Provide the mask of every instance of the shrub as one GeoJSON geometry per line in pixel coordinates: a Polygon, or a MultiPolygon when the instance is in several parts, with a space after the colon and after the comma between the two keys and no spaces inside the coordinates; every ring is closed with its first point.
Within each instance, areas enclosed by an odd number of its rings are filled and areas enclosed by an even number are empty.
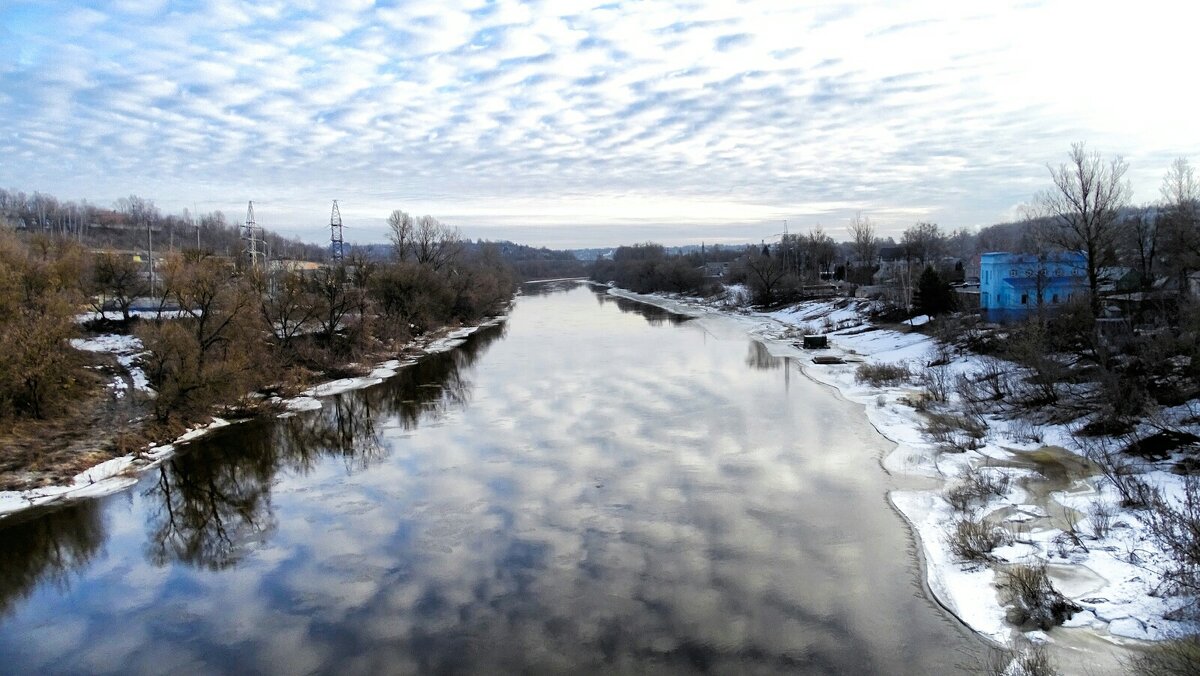
{"type": "Polygon", "coordinates": [[[1012,624],[1024,629],[1038,629],[1047,630],[1061,623],[1081,609],[1055,590],[1048,576],[1044,565],[1022,565],[1018,564],[1001,572],[999,587],[1007,594],[1006,603],[1011,604],[1006,614],[1007,620],[1012,624]]]}
{"type": "Polygon", "coordinates": [[[919,380],[929,399],[939,403],[946,403],[949,397],[951,380],[949,373],[944,366],[931,366],[921,371],[919,380]]]}
{"type": "Polygon", "coordinates": [[[1054,667],[1048,653],[1044,647],[1039,645],[1031,647],[1022,651],[1017,655],[1012,664],[1012,669],[1008,672],[1009,676],[1054,676],[1059,673],[1054,667]]]}
{"type": "Polygon", "coordinates": [[[57,413],[71,400],[80,397],[94,379],[84,368],[84,362],[75,351],[65,347],[66,341],[77,334],[78,329],[73,320],[80,297],[76,291],[82,251],[75,242],[36,237],[32,243],[33,251],[8,231],[0,229],[0,342],[4,347],[4,356],[0,360],[0,419],[11,417],[47,418],[57,413]]]}
{"type": "Polygon", "coordinates": [[[1200,636],[1193,635],[1153,644],[1127,664],[1129,673],[1136,673],[1145,676],[1200,676],[1200,636]]]}
{"type": "Polygon", "coordinates": [[[983,439],[987,437],[987,426],[979,416],[963,414],[935,412],[927,412],[922,431],[928,438],[938,444],[942,450],[952,452],[962,452],[979,448],[983,439]]]}
{"type": "Polygon", "coordinates": [[[984,504],[992,497],[1000,497],[1007,494],[1010,483],[1010,477],[1002,472],[991,472],[972,466],[967,466],[960,475],[958,480],[944,491],[943,496],[956,511],[963,513],[969,512],[977,504],[984,504]]]}
{"type": "Polygon", "coordinates": [[[892,364],[886,363],[863,363],[857,369],[855,375],[856,382],[860,384],[868,384],[874,387],[894,386],[907,382],[911,377],[911,373],[907,364],[902,362],[892,364]]]}
{"type": "Polygon", "coordinates": [[[1045,647],[1041,645],[1031,645],[1022,649],[993,647],[988,651],[986,660],[981,668],[968,669],[972,672],[987,674],[991,676],[1055,676],[1060,672],[1056,671],[1045,647]]]}
{"type": "Polygon", "coordinates": [[[1025,418],[1017,418],[1012,421],[1009,427],[1008,436],[1016,441],[1028,443],[1042,443],[1043,437],[1041,429],[1031,421],[1025,418]]]}
{"type": "Polygon", "coordinates": [[[1141,509],[1151,506],[1158,498],[1158,492],[1138,476],[1138,469],[1131,460],[1118,452],[1110,452],[1104,439],[1092,439],[1077,437],[1086,458],[1096,465],[1107,481],[1113,485],[1121,497],[1121,506],[1131,508],[1141,509]]]}
{"type": "Polygon", "coordinates": [[[1182,502],[1176,506],[1156,493],[1150,503],[1146,523],[1151,538],[1168,556],[1170,563],[1166,569],[1161,571],[1168,590],[1175,593],[1195,595],[1200,592],[1200,480],[1193,476],[1184,478],[1184,490],[1182,502]]]}
{"type": "Polygon", "coordinates": [[[949,545],[953,554],[966,561],[985,561],[991,559],[990,552],[997,547],[1009,543],[1009,537],[1003,529],[980,521],[963,518],[955,521],[949,532],[949,545]]]}
{"type": "Polygon", "coordinates": [[[1089,508],[1088,515],[1089,522],[1092,534],[1095,538],[1100,539],[1106,538],[1111,530],[1113,517],[1115,516],[1115,512],[1109,504],[1100,500],[1097,500],[1092,502],[1089,508]]]}

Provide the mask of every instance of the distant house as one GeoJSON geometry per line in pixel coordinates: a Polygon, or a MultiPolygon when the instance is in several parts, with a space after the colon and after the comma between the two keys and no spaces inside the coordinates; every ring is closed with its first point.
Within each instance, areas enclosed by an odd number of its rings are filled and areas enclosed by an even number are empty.
{"type": "Polygon", "coordinates": [[[901,270],[907,270],[909,265],[904,248],[899,246],[885,246],[879,248],[876,261],[876,269],[872,280],[874,284],[879,285],[886,284],[895,280],[901,270]]]}
{"type": "Polygon", "coordinates": [[[729,270],[730,262],[710,262],[704,264],[701,269],[705,278],[715,279],[722,278],[726,276],[729,270]]]}
{"type": "Polygon", "coordinates": [[[1189,291],[1193,296],[1200,297],[1200,272],[1190,273],[1188,280],[1189,291]]]}
{"type": "Polygon", "coordinates": [[[979,304],[981,315],[991,321],[1007,321],[1021,319],[1033,310],[1049,308],[1066,303],[1087,290],[1086,259],[1080,251],[1040,255],[989,252],[980,256],[980,293],[979,304]]]}

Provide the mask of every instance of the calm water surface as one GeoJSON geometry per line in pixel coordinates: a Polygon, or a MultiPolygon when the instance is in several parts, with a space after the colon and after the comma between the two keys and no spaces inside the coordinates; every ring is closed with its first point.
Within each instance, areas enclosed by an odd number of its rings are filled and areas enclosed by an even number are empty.
{"type": "Polygon", "coordinates": [[[578,286],[566,288],[528,287],[506,325],[477,333],[463,348],[425,360],[381,385],[325,400],[321,411],[233,426],[203,439],[124,493],[0,523],[0,671],[8,673],[776,673],[948,673],[975,661],[981,646],[922,593],[911,537],[884,497],[892,482],[876,461],[887,445],[866,423],[860,411],[809,380],[723,319],[685,319],[578,286]]]}

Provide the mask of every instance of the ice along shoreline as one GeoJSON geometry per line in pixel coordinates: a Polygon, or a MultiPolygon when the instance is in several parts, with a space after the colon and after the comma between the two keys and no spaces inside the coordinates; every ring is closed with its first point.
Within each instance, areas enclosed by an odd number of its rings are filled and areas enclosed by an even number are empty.
{"type": "MultiPolygon", "coordinates": [[[[1143,525],[1136,511],[1119,508],[1119,498],[1073,449],[1073,436],[1068,425],[1037,425],[1037,442],[1019,440],[1028,433],[1028,422],[987,416],[989,435],[981,448],[963,453],[943,453],[923,435],[921,414],[907,402],[917,393],[914,386],[873,387],[855,382],[858,363],[928,363],[938,345],[932,337],[871,326],[855,302],[808,302],[778,312],[758,313],[701,299],[638,294],[613,288],[610,294],[692,316],[718,315],[738,319],[750,337],[762,340],[781,356],[812,356],[793,343],[816,324],[829,338],[831,347],[825,353],[844,358],[846,364],[817,364],[801,358],[801,370],[811,380],[835,388],[843,399],[862,405],[869,424],[896,446],[880,462],[893,475],[931,481],[937,488],[893,490],[887,499],[910,526],[917,542],[924,582],[937,603],[982,637],[1003,648],[1049,642],[1062,655],[1081,656],[1080,651],[1104,652],[1092,663],[1070,668],[1115,670],[1127,648],[1175,637],[1196,629],[1194,623],[1173,619],[1183,600],[1155,594],[1162,578],[1155,570],[1167,557],[1145,539],[1143,525]],[[1004,477],[1005,491],[982,504],[976,514],[1018,533],[1012,544],[994,550],[992,564],[962,562],[950,552],[947,527],[955,515],[942,493],[967,467],[1004,477]],[[1082,608],[1060,630],[1023,632],[1006,621],[1006,608],[997,585],[997,571],[1011,565],[1044,563],[1056,588],[1082,608]],[[1085,512],[1096,503],[1115,514],[1111,530],[1105,537],[1088,536],[1086,549],[1061,552],[1057,539],[1069,529],[1074,536],[1094,528],[1085,512]],[[1054,479],[1044,475],[1047,465],[1072,468],[1054,479]]],[[[1145,467],[1144,476],[1170,499],[1179,499],[1184,481],[1161,465],[1145,467]]],[[[970,372],[978,359],[969,355],[956,357],[947,367],[956,373],[970,372]]]]}

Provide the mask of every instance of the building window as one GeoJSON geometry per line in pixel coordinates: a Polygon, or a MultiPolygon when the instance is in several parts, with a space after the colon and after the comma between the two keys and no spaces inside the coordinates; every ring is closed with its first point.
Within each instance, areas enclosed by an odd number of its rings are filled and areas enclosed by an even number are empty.
{"type": "Polygon", "coordinates": [[[988,292],[981,292],[981,307],[985,309],[988,305],[988,296],[989,296],[988,292]]]}
{"type": "Polygon", "coordinates": [[[1059,298],[1058,294],[1053,294],[1051,300],[1052,304],[1056,304],[1059,302],[1059,298]]]}
{"type": "Polygon", "coordinates": [[[1018,271],[1016,268],[1012,268],[1009,272],[1009,276],[1010,278],[1014,278],[1018,277],[1018,271]]]}
{"type": "Polygon", "coordinates": [[[1022,294],[1021,299],[1021,304],[1023,305],[1027,305],[1028,303],[1028,294],[1022,294]]]}

